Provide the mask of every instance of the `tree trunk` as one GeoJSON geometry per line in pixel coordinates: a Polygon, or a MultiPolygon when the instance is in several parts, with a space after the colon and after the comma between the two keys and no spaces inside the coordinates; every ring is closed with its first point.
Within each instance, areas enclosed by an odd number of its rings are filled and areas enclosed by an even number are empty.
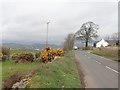
{"type": "Polygon", "coordinates": [[[86,39],[86,45],[84,46],[88,47],[88,41],[86,39]]]}

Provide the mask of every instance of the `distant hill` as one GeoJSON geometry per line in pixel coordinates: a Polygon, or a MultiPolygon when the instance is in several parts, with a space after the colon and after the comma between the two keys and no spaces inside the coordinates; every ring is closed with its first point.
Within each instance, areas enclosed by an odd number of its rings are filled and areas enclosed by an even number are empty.
{"type": "MultiPolygon", "coordinates": [[[[30,45],[25,44],[13,43],[3,43],[2,45],[3,47],[7,47],[15,49],[41,49],[45,48],[45,44],[28,44],[30,45]]],[[[62,46],[53,44],[50,44],[49,47],[56,48],[62,48],[62,46]]]]}

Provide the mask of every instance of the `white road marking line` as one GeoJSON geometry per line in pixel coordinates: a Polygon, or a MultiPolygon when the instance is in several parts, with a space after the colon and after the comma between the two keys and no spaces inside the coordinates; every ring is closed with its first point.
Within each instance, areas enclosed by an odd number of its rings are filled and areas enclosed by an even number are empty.
{"type": "Polygon", "coordinates": [[[96,61],[98,64],[102,64],[100,62],[96,61]]]}
{"type": "Polygon", "coordinates": [[[119,72],[107,66],[104,66],[107,68],[117,73],[119,73],[119,72]]]}

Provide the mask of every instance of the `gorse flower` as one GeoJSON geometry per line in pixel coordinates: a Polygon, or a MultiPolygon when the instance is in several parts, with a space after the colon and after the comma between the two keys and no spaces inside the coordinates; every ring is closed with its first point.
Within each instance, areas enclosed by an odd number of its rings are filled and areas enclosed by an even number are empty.
{"type": "Polygon", "coordinates": [[[64,55],[64,51],[59,49],[46,48],[44,51],[43,50],[40,56],[40,59],[45,63],[46,63],[50,61],[51,62],[55,57],[56,56],[63,56],[64,55]]]}

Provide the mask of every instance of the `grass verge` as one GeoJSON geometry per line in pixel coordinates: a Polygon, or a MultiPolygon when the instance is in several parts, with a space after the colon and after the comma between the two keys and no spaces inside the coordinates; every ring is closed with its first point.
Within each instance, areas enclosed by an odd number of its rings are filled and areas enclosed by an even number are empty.
{"type": "Polygon", "coordinates": [[[31,81],[28,85],[27,87],[30,88],[80,88],[82,87],[81,84],[77,70],[77,66],[76,68],[74,53],[72,52],[70,52],[63,57],[62,58],[55,61],[51,63],[46,64],[42,64],[41,68],[40,66],[40,70],[37,74],[37,75],[34,76],[31,81]]]}
{"type": "Polygon", "coordinates": [[[22,74],[24,75],[28,73],[29,72],[34,69],[39,68],[39,71],[34,75],[32,79],[26,87],[27,88],[81,88],[82,86],[80,81],[78,71],[77,73],[77,68],[75,63],[75,59],[74,52],[70,52],[66,54],[66,55],[59,59],[54,61],[55,62],[45,64],[41,63],[36,63],[38,62],[26,64],[17,64],[13,62],[15,61],[7,61],[2,63],[2,76],[3,82],[9,77],[18,71],[22,74]]]}
{"type": "Polygon", "coordinates": [[[118,51],[113,49],[105,48],[104,48],[100,50],[98,49],[94,49],[90,51],[91,53],[101,56],[111,59],[117,59],[118,57],[118,52],[117,54],[118,51]]]}

